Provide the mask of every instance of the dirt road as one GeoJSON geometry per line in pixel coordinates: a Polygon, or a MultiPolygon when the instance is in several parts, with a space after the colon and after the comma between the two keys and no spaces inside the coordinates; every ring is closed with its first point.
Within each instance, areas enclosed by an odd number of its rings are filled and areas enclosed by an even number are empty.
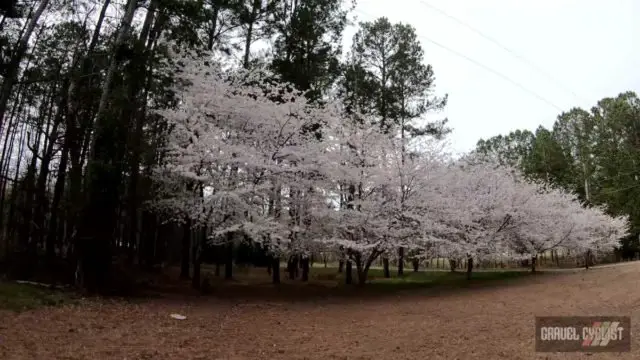
{"type": "MultiPolygon", "coordinates": [[[[409,294],[371,300],[337,299],[312,302],[264,302],[259,300],[237,304],[211,298],[184,302],[157,300],[136,304],[111,303],[103,304],[92,303],[73,307],[43,309],[20,314],[0,314],[0,359],[323,359],[470,359],[584,359],[585,354],[535,354],[534,349],[534,315],[631,315],[634,332],[640,319],[640,262],[632,265],[609,267],[559,275],[535,277],[510,286],[465,290],[454,294],[440,295],[409,294]],[[168,315],[175,312],[187,315],[187,320],[172,320],[168,315]]],[[[627,359],[640,358],[640,341],[632,339],[632,354],[593,354],[590,359],[627,359]]]]}

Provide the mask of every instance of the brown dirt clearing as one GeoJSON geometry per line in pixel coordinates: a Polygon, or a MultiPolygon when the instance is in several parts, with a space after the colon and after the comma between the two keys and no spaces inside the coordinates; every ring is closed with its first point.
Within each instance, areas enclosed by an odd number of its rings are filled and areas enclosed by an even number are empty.
{"type": "MultiPolygon", "coordinates": [[[[182,300],[158,299],[132,303],[112,301],[84,301],[81,305],[45,308],[21,313],[0,312],[0,359],[97,359],[342,359],[546,359],[582,359],[586,354],[535,354],[534,349],[534,316],[575,315],[630,315],[634,330],[640,321],[640,264],[602,268],[560,275],[533,277],[505,286],[469,289],[433,296],[436,289],[390,296],[364,301],[340,298],[298,302],[256,299],[249,301],[235,302],[212,297],[182,300]],[[184,321],[171,319],[170,313],[179,313],[188,316],[184,321]]],[[[595,353],[588,359],[627,359],[640,358],[640,340],[632,337],[632,354],[595,353]]]]}

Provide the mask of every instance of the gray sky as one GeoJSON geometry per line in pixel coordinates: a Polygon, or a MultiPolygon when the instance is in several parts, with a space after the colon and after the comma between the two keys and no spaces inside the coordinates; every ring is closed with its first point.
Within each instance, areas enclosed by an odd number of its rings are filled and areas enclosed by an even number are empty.
{"type": "MultiPolygon", "coordinates": [[[[355,11],[359,21],[368,21],[385,15],[393,22],[409,23],[415,27],[425,50],[426,62],[434,66],[437,94],[449,93],[449,104],[442,115],[448,117],[454,130],[449,139],[452,149],[459,152],[471,150],[479,139],[519,129],[535,129],[540,125],[551,127],[560,111],[554,105],[565,111],[577,105],[589,110],[600,98],[614,96],[627,90],[640,91],[640,0],[481,0],[360,0],[355,11]],[[466,56],[500,73],[547,100],[551,104],[467,60],[429,42],[427,38],[466,56]],[[466,27],[428,7],[424,3],[430,4],[480,31],[526,60],[524,62],[466,27]]],[[[345,45],[349,45],[356,28],[349,28],[345,33],[345,45]]]]}

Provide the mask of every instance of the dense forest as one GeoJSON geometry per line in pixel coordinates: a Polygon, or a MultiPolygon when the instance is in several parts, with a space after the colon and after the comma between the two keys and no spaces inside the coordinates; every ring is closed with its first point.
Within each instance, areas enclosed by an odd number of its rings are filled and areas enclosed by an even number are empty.
{"type": "Polygon", "coordinates": [[[623,248],[635,251],[640,223],[636,194],[640,102],[633,92],[600,101],[591,111],[576,109],[560,115],[552,130],[520,131],[479,142],[477,150],[462,160],[441,159],[438,142],[450,132],[446,120],[428,123],[419,120],[446,107],[447,95],[435,92],[435,76],[412,26],[383,18],[360,24],[349,49],[342,49],[342,38],[356,4],[335,0],[155,0],[91,1],[43,0],[17,3],[0,10],[0,136],[0,265],[11,277],[27,279],[44,275],[97,292],[133,269],[151,270],[163,264],[180,264],[182,277],[201,287],[200,263],[217,263],[216,274],[232,279],[234,264],[245,262],[269,268],[278,283],[280,261],[285,258],[292,278],[301,265],[303,280],[308,274],[310,256],[331,253],[351,279],[352,265],[363,284],[370,264],[381,257],[388,273],[389,259],[397,260],[399,274],[406,261],[441,256],[465,260],[470,272],[475,260],[496,254],[535,261],[539,253],[562,247],[580,255],[612,248],[624,236],[623,248]],[[496,162],[520,169],[522,177],[492,165],[496,162]],[[547,236],[535,239],[529,236],[542,228],[547,236]],[[627,236],[626,214],[632,223],[627,236]]]}
{"type": "Polygon", "coordinates": [[[640,189],[638,179],[640,168],[636,165],[640,159],[640,100],[636,93],[629,91],[614,97],[602,99],[589,110],[574,108],[560,114],[550,130],[541,126],[533,132],[525,129],[479,141],[475,152],[488,155],[503,163],[519,167],[529,177],[552,183],[576,193],[584,201],[590,204],[606,204],[610,214],[628,214],[631,222],[630,235],[620,244],[625,257],[632,257],[639,251],[638,240],[640,233],[640,205],[637,200],[640,189]]]}

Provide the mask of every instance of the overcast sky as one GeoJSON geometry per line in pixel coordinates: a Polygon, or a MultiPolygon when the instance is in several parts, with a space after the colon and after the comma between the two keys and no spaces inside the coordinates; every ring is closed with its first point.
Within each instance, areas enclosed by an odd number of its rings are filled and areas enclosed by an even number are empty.
{"type": "MultiPolygon", "coordinates": [[[[551,127],[560,111],[556,106],[566,111],[575,105],[589,109],[600,99],[629,90],[640,92],[640,0],[481,0],[359,0],[355,13],[360,21],[368,21],[385,15],[393,22],[409,23],[415,27],[425,50],[426,62],[432,65],[435,72],[437,93],[449,93],[449,104],[441,116],[447,116],[454,130],[449,140],[454,151],[462,152],[471,150],[479,139],[519,129],[535,129],[540,125],[551,127]],[[498,72],[545,99],[541,99],[481,67],[432,43],[428,39],[437,42],[498,72]],[[483,33],[524,59],[524,62],[471,30],[424,4],[432,5],[483,33]]],[[[345,46],[350,44],[355,28],[345,31],[345,46]]]]}

